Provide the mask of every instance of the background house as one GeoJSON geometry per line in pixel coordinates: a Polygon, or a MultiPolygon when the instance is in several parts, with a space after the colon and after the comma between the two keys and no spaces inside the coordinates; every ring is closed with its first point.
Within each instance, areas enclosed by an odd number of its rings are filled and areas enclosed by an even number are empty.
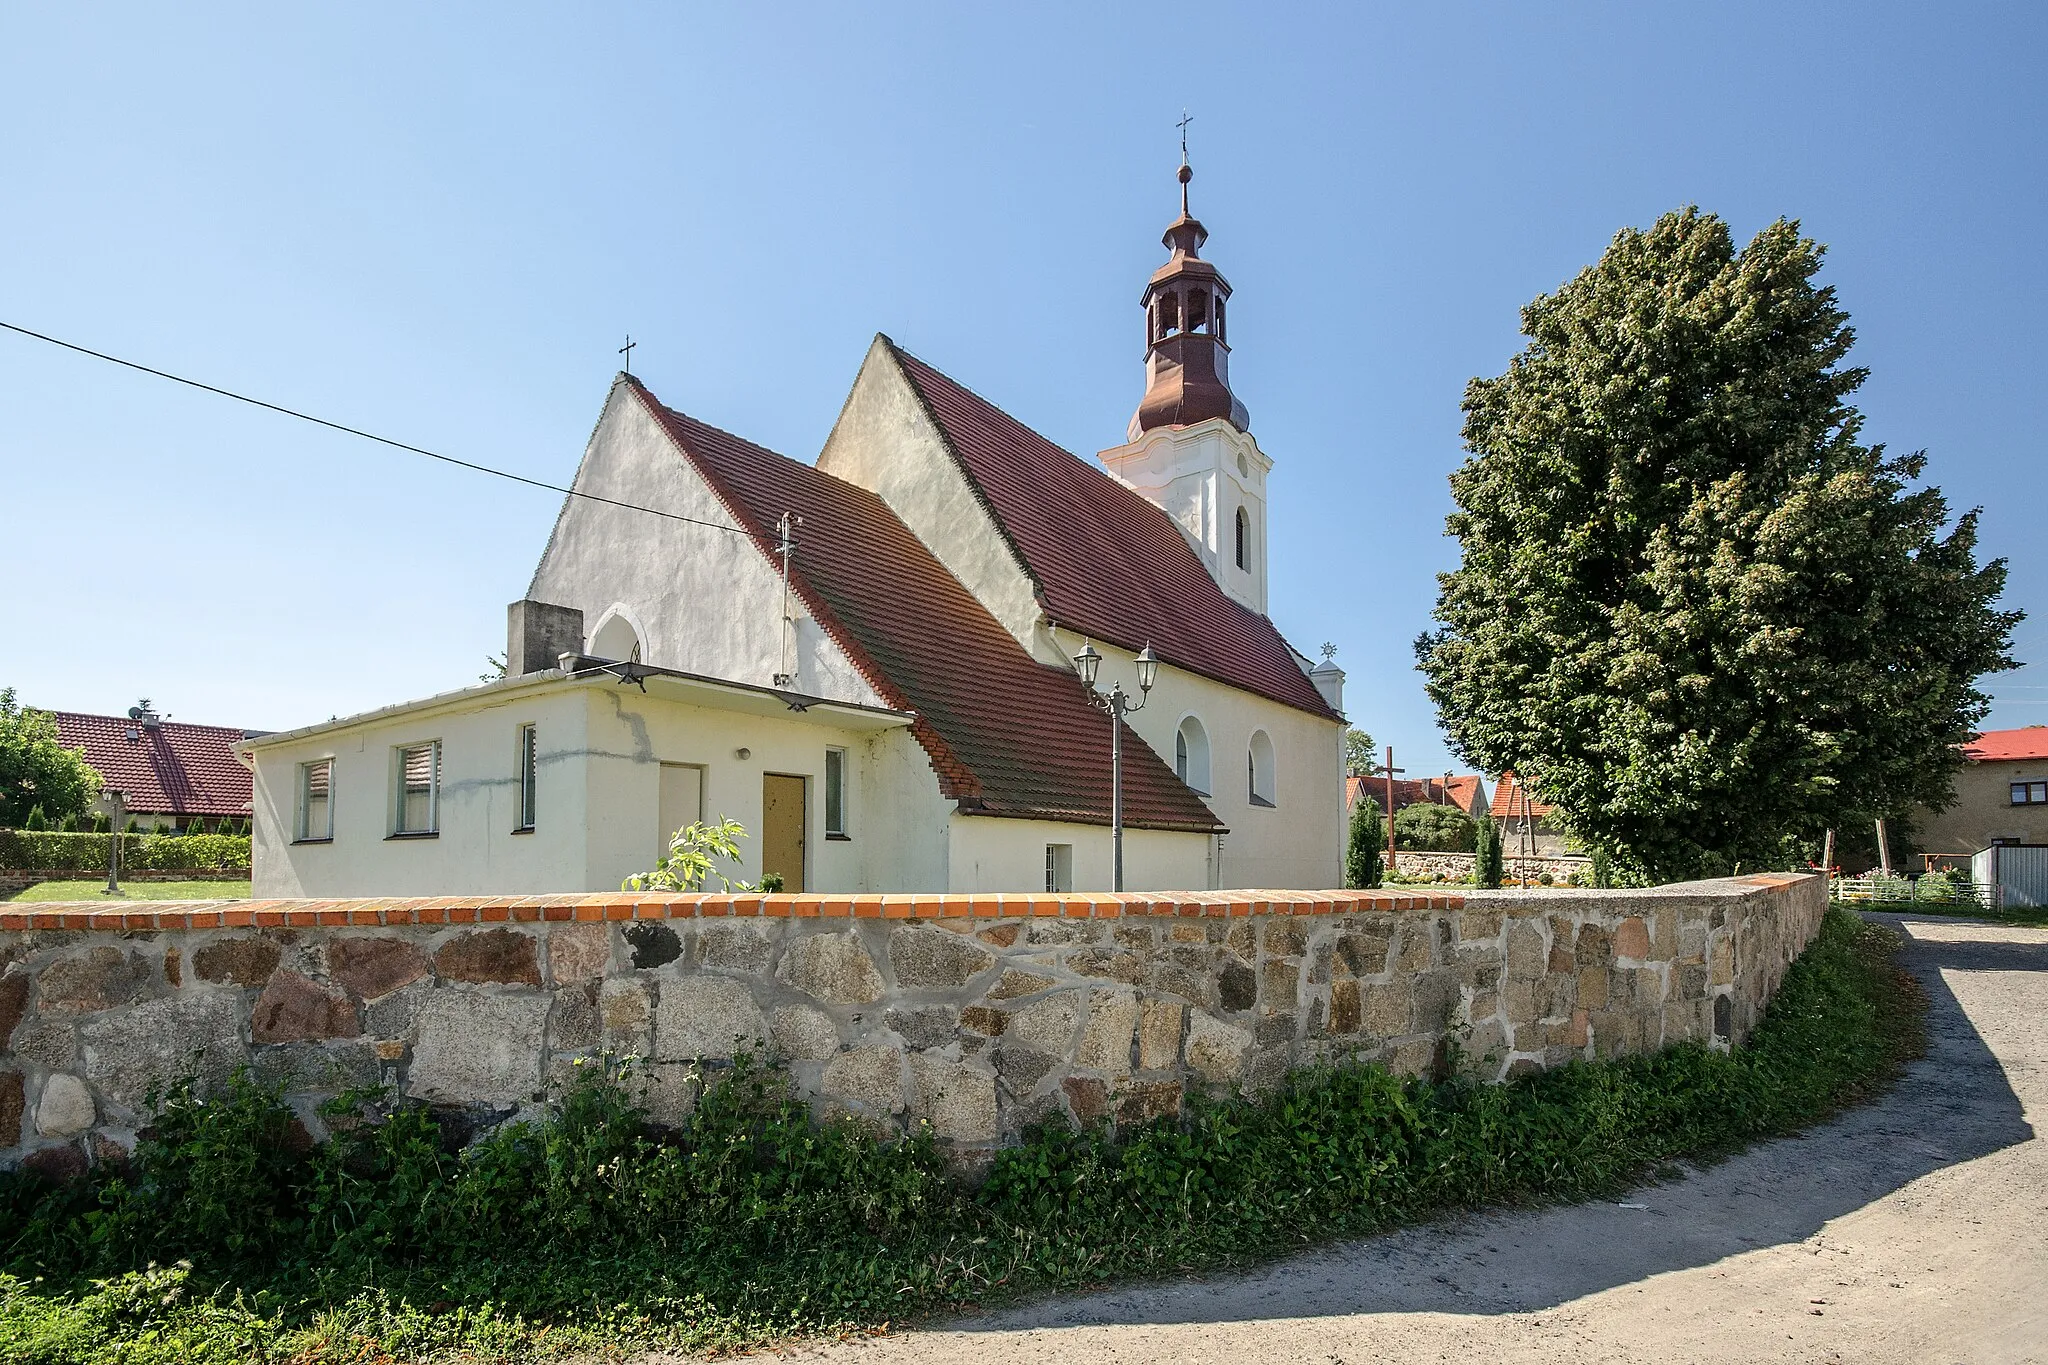
{"type": "Polygon", "coordinates": [[[1556,857],[1569,852],[1565,835],[1553,822],[1554,806],[1536,799],[1513,773],[1505,773],[1497,780],[1489,803],[1491,816],[1500,827],[1504,850],[1508,856],[1525,855],[1556,857]]]}
{"type": "Polygon", "coordinates": [[[162,719],[144,706],[134,718],[56,711],[59,740],[66,748],[83,749],[88,762],[111,787],[125,793],[127,813],[142,830],[185,830],[201,819],[212,830],[224,819],[246,821],[252,812],[251,774],[235,759],[235,748],[251,733],[238,728],[192,724],[162,719]]]}
{"type": "Polygon", "coordinates": [[[1393,812],[1388,811],[1387,782],[1384,777],[1349,775],[1346,779],[1345,808],[1348,816],[1362,799],[1370,799],[1380,807],[1384,819],[1414,804],[1450,805],[1474,818],[1485,818],[1489,809],[1487,786],[1484,777],[1472,775],[1411,779],[1395,778],[1393,785],[1393,812]]]}
{"type": "Polygon", "coordinates": [[[2013,846],[2048,845],[2048,724],[1980,733],[1964,747],[1965,765],[1956,775],[1954,804],[1939,812],[1918,810],[1911,817],[1918,849],[1931,860],[1952,861],[1994,845],[2013,846]]]}

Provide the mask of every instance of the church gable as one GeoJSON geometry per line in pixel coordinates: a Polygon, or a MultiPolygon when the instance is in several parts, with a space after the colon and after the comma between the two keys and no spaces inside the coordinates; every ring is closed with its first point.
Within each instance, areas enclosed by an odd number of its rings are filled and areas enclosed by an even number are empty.
{"type": "Polygon", "coordinates": [[[623,376],[613,387],[571,486],[585,497],[567,497],[527,593],[527,598],[582,611],[587,653],[606,658],[637,656],[640,662],[758,685],[782,685],[806,694],[869,705],[885,703],[833,638],[798,604],[786,624],[780,569],[759,534],[737,524],[732,512],[678,445],[637,383],[623,376]]]}
{"type": "Polygon", "coordinates": [[[1036,584],[1003,525],[950,448],[945,433],[904,369],[907,357],[885,336],[875,337],[840,416],[817,461],[818,469],[875,493],[1026,650],[1031,648],[1043,615],[1036,584]]]}

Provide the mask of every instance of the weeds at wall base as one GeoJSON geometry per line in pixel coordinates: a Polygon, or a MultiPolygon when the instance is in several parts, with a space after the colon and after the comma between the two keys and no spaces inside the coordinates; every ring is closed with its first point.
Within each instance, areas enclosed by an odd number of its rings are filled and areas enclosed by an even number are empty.
{"type": "Polygon", "coordinates": [[[1714,1159],[1759,1138],[1795,1131],[1883,1086],[1918,1045],[1919,996],[1888,958],[1895,936],[1837,909],[1790,972],[1750,1044],[1730,1056],[1689,1044],[1646,1057],[1577,1065],[1502,1086],[1404,1081],[1372,1066],[1301,1071],[1271,1098],[1194,1101],[1181,1120],[1121,1134],[1044,1129],[999,1156],[979,1189],[962,1186],[924,1135],[884,1144],[853,1123],[817,1124],[774,1069],[741,1062],[707,1088],[689,1126],[669,1134],[646,1131],[615,1068],[592,1065],[542,1125],[507,1128],[453,1153],[424,1109],[399,1108],[307,1153],[281,1141],[290,1119],[274,1095],[244,1079],[225,1095],[168,1094],[129,1179],[53,1189],[16,1176],[0,1183],[0,1359],[45,1365],[449,1358],[536,1361],[643,1346],[707,1349],[870,1331],[880,1324],[1043,1291],[1242,1264],[1464,1207],[1581,1199],[1651,1177],[1674,1160],[1714,1159]]]}

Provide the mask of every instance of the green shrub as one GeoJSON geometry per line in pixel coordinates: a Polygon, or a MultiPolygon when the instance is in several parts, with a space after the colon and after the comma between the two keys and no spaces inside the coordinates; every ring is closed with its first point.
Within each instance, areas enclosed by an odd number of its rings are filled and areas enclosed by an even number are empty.
{"type": "Polygon", "coordinates": [[[1454,806],[1419,803],[1404,808],[1397,813],[1394,822],[1397,847],[1418,851],[1469,852],[1473,850],[1476,834],[1475,821],[1454,806]]]}
{"type": "MultiPolygon", "coordinates": [[[[247,838],[215,834],[186,836],[123,833],[121,837],[123,867],[135,870],[244,870],[250,867],[250,842],[247,838]]],[[[0,867],[45,870],[103,871],[108,863],[110,834],[45,832],[24,830],[0,830],[0,867]]]]}
{"type": "Polygon", "coordinates": [[[26,830],[40,832],[46,830],[48,824],[40,803],[30,807],[21,827],[26,830]]]}

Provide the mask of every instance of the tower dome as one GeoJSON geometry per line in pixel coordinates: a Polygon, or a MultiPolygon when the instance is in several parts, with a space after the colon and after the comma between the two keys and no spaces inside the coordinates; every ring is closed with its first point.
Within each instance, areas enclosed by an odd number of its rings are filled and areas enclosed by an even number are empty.
{"type": "Polygon", "coordinates": [[[1227,302],[1232,289],[1215,266],[1198,255],[1209,234],[1188,210],[1188,186],[1193,174],[1184,157],[1178,172],[1182,201],[1181,214],[1164,232],[1161,243],[1170,249],[1169,259],[1149,280],[1140,301],[1146,313],[1146,392],[1128,427],[1129,439],[1159,427],[1188,425],[1214,418],[1224,418],[1240,431],[1249,431],[1249,414],[1228,386],[1227,302]]]}

